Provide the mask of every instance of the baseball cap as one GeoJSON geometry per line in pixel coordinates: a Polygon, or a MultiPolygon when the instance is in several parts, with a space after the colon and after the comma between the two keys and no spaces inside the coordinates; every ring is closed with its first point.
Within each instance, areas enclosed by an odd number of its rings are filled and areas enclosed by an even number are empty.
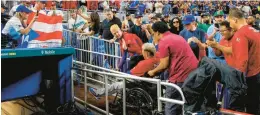
{"type": "Polygon", "coordinates": [[[28,8],[23,5],[19,5],[16,10],[16,12],[20,12],[31,13],[32,11],[28,9],[28,8]]]}
{"type": "Polygon", "coordinates": [[[144,17],[142,15],[138,10],[135,14],[135,18],[142,17],[144,17]]]}
{"type": "Polygon", "coordinates": [[[157,13],[151,18],[153,19],[162,18],[162,14],[161,13],[157,13]]]}
{"type": "Polygon", "coordinates": [[[213,16],[215,17],[216,16],[223,16],[224,14],[224,13],[221,9],[220,11],[216,11],[213,16]]]}
{"type": "Polygon", "coordinates": [[[46,4],[47,0],[40,0],[41,3],[46,4]]]}
{"type": "Polygon", "coordinates": [[[184,16],[184,17],[182,21],[183,24],[186,25],[191,23],[195,21],[195,17],[192,15],[188,15],[184,16]]]}
{"type": "Polygon", "coordinates": [[[116,8],[112,8],[112,12],[117,12],[116,8]]]}

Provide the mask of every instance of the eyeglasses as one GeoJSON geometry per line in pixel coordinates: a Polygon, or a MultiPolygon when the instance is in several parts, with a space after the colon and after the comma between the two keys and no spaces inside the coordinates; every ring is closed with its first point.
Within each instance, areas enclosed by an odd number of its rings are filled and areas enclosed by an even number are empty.
{"type": "Polygon", "coordinates": [[[179,23],[179,21],[173,21],[173,23],[179,23]]]}

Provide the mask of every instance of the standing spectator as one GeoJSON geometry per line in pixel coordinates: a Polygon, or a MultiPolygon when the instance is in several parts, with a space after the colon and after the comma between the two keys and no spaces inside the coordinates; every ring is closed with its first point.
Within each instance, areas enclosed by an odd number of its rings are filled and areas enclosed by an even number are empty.
{"type": "Polygon", "coordinates": [[[157,1],[155,4],[155,13],[162,13],[163,5],[161,2],[162,1],[157,1]]]}
{"type": "Polygon", "coordinates": [[[253,16],[248,16],[246,22],[247,20],[247,24],[250,25],[257,30],[260,30],[259,24],[257,25],[255,21],[255,17],[253,16]]]}
{"type": "Polygon", "coordinates": [[[56,2],[52,2],[50,7],[50,11],[46,14],[49,16],[58,15],[58,16],[62,16],[63,18],[64,15],[62,11],[61,10],[57,10],[56,6],[56,2]]]}
{"type": "Polygon", "coordinates": [[[128,4],[129,3],[124,0],[122,0],[120,4],[120,11],[122,12],[126,12],[127,10],[128,4]]]}
{"type": "Polygon", "coordinates": [[[34,8],[32,8],[32,11],[35,12],[39,11],[39,13],[46,15],[47,15],[47,12],[44,10],[43,10],[45,7],[46,1],[36,1],[34,8]]]}
{"type": "Polygon", "coordinates": [[[226,14],[230,13],[229,12],[230,7],[229,9],[229,5],[226,4],[228,3],[224,2],[223,5],[223,12],[226,14]]]}
{"type": "Polygon", "coordinates": [[[196,27],[195,17],[192,15],[187,15],[183,18],[182,22],[185,27],[185,29],[180,32],[180,36],[181,36],[189,43],[190,43],[190,46],[194,54],[197,58],[198,60],[200,57],[200,52],[202,55],[202,50],[204,53],[204,46],[201,44],[206,42],[205,33],[200,29],[196,27]],[[197,38],[199,42],[191,42],[193,38],[197,38]]]}
{"type": "MultiPolygon", "coordinates": [[[[96,12],[92,12],[90,15],[89,19],[86,19],[90,21],[88,23],[89,27],[89,31],[85,33],[82,34],[84,35],[93,36],[94,35],[98,35],[100,22],[99,14],[96,12]]],[[[82,14],[78,14],[81,16],[82,16],[82,14]]],[[[85,19],[88,17],[84,17],[85,19]]]]}
{"type": "MultiPolygon", "coordinates": [[[[208,38],[209,40],[213,40],[214,42],[214,40],[218,43],[219,43],[222,37],[221,33],[219,31],[219,24],[224,21],[224,12],[222,11],[218,11],[214,13],[214,16],[215,24],[213,24],[208,28],[207,32],[208,38]]],[[[225,63],[225,61],[223,57],[224,56],[216,56],[212,48],[210,47],[208,47],[208,57],[213,59],[217,59],[215,60],[225,63]]]]}
{"type": "Polygon", "coordinates": [[[101,38],[101,37],[107,40],[113,39],[113,36],[111,32],[110,31],[110,26],[114,24],[116,24],[120,27],[122,27],[122,23],[121,23],[120,19],[114,16],[112,10],[110,9],[105,9],[104,12],[106,16],[106,20],[105,18],[101,24],[99,32],[99,38],[101,38]]]}
{"type": "Polygon", "coordinates": [[[1,32],[7,22],[10,18],[10,16],[5,13],[5,12],[7,8],[8,7],[5,7],[2,3],[1,6],[1,32]]]}
{"type": "Polygon", "coordinates": [[[130,28],[129,32],[135,34],[140,38],[141,38],[141,39],[143,43],[147,43],[148,41],[148,37],[149,39],[151,35],[150,34],[147,28],[147,25],[146,24],[142,24],[142,16],[140,12],[136,12],[135,15],[135,25],[130,28]]]}
{"type": "Polygon", "coordinates": [[[3,29],[2,33],[5,35],[8,35],[10,39],[9,40],[9,47],[16,47],[18,43],[22,42],[22,39],[21,39],[23,35],[27,35],[30,31],[33,24],[38,17],[36,16],[34,16],[34,17],[27,27],[25,23],[24,25],[24,20],[27,20],[28,16],[28,14],[32,12],[32,11],[27,8],[27,7],[23,5],[19,5],[16,10],[16,12],[14,16],[9,20],[8,21],[3,29]]]}
{"type": "Polygon", "coordinates": [[[128,12],[126,12],[126,19],[123,21],[122,26],[122,30],[125,31],[129,31],[129,30],[133,25],[134,27],[134,24],[132,20],[131,14],[128,12]]]}
{"type": "Polygon", "coordinates": [[[232,67],[233,67],[246,74],[246,81],[248,86],[247,93],[247,99],[243,101],[246,102],[246,108],[247,112],[255,115],[259,115],[260,113],[260,89],[259,91],[260,83],[260,39],[259,41],[260,36],[260,32],[249,25],[247,25],[243,12],[235,8],[231,9],[230,10],[228,20],[230,22],[230,26],[236,31],[234,36],[232,40],[232,54],[234,58],[233,59],[234,62],[232,67]]]}
{"type": "Polygon", "coordinates": [[[169,1],[164,1],[164,5],[162,10],[164,11],[161,13],[166,14],[170,14],[171,10],[171,5],[167,2],[169,1]]]}
{"type": "Polygon", "coordinates": [[[183,26],[181,21],[178,17],[174,17],[176,18],[173,18],[170,24],[170,28],[171,26],[170,31],[171,32],[175,34],[179,35],[179,33],[183,30],[183,26]]]}
{"type": "MultiPolygon", "coordinates": [[[[172,33],[168,31],[167,26],[165,23],[161,22],[156,22],[153,26],[154,35],[154,39],[155,39],[160,42],[159,43],[159,54],[160,62],[158,66],[154,69],[148,72],[149,76],[154,76],[156,73],[161,72],[168,68],[169,74],[169,75],[168,79],[170,83],[173,83],[181,87],[185,79],[186,79],[190,72],[197,68],[198,61],[192,52],[192,51],[189,46],[186,42],[181,36],[173,34],[172,33]]],[[[165,106],[165,115],[178,115],[182,114],[182,106],[180,105],[169,103],[167,102],[165,106]]],[[[181,96],[180,95],[176,89],[171,87],[166,87],[166,89],[165,94],[167,98],[169,98],[181,100],[181,96]]]]}

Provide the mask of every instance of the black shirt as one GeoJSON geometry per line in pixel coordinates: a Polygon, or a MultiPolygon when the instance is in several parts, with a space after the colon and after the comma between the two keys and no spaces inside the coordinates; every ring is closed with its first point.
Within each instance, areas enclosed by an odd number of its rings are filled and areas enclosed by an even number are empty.
{"type": "Polygon", "coordinates": [[[143,43],[147,43],[148,41],[148,39],[144,30],[143,32],[141,26],[133,25],[135,26],[132,26],[129,30],[129,32],[135,34],[141,39],[143,43]]]}
{"type": "Polygon", "coordinates": [[[95,24],[89,28],[89,31],[92,31],[93,29],[94,33],[94,34],[98,34],[99,30],[99,26],[101,25],[95,24]]]}
{"type": "Polygon", "coordinates": [[[130,27],[134,26],[134,22],[133,24],[132,20],[128,20],[129,27],[132,28],[130,27]]]}
{"type": "Polygon", "coordinates": [[[122,24],[119,18],[115,17],[113,17],[113,19],[109,21],[110,20],[105,19],[101,24],[99,32],[99,35],[102,35],[102,39],[103,38],[107,40],[113,39],[113,36],[111,32],[110,33],[110,28],[113,24],[117,24],[121,29],[122,24]]]}

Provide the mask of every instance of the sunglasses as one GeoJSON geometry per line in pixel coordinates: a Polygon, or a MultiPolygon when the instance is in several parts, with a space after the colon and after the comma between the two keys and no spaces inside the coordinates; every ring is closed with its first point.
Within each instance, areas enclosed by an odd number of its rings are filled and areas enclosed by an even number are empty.
{"type": "Polygon", "coordinates": [[[173,21],[173,23],[179,23],[179,21],[173,21]]]}

